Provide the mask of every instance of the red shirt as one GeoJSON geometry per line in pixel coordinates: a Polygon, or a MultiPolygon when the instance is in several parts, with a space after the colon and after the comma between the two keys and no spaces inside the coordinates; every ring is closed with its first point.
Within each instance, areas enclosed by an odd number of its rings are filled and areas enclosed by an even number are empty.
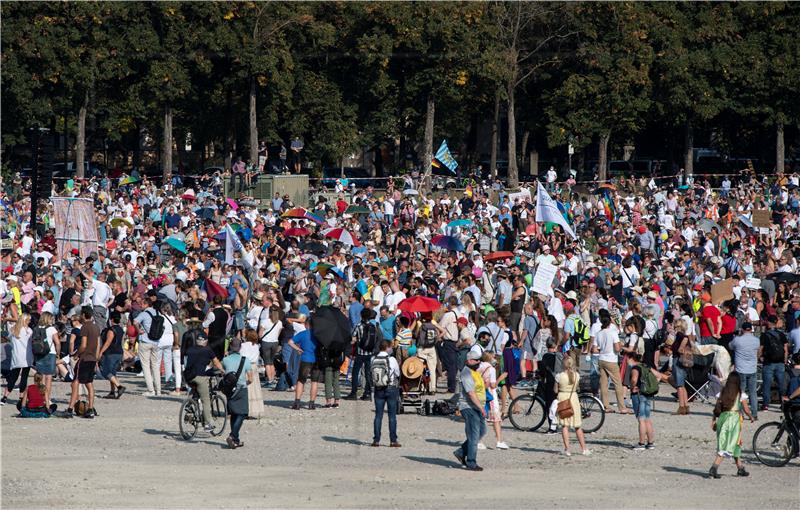
{"type": "Polygon", "coordinates": [[[35,384],[33,384],[27,387],[27,402],[26,407],[30,409],[45,407],[44,397],[35,384]]]}
{"type": "Polygon", "coordinates": [[[736,327],[737,322],[735,317],[725,313],[722,317],[722,326],[721,333],[722,335],[735,333],[736,327]]]}
{"type": "Polygon", "coordinates": [[[708,324],[706,319],[710,319],[713,327],[717,328],[717,320],[720,318],[721,314],[720,310],[715,306],[710,304],[705,304],[701,311],[699,324],[700,328],[700,337],[711,337],[715,333],[720,333],[715,329],[713,332],[709,329],[708,324]]]}
{"type": "Polygon", "coordinates": [[[339,215],[340,214],[344,213],[348,206],[347,202],[343,201],[344,200],[340,200],[336,202],[337,211],[339,215]]]}

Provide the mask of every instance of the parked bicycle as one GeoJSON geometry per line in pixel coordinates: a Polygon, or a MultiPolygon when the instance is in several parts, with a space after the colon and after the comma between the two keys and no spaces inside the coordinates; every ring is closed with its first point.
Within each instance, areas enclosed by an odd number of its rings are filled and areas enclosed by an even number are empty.
{"type": "Polygon", "coordinates": [[[222,373],[216,373],[208,379],[211,410],[211,424],[206,424],[203,417],[203,405],[195,384],[190,383],[191,391],[181,406],[179,414],[179,426],[182,439],[191,440],[196,434],[199,427],[210,425],[209,432],[212,436],[220,436],[225,430],[227,423],[227,409],[225,397],[216,391],[222,373]]]}
{"type": "Polygon", "coordinates": [[[753,437],[752,446],[756,458],[765,465],[773,467],[780,467],[785,465],[793,458],[798,456],[800,445],[800,429],[793,413],[798,411],[797,406],[784,402],[781,407],[784,415],[780,422],[769,422],[762,425],[757,429],[753,437]]]}
{"type": "MultiPolygon", "coordinates": [[[[532,432],[538,430],[544,423],[548,415],[548,410],[544,399],[536,390],[539,384],[535,382],[531,386],[523,388],[515,388],[525,392],[513,399],[509,407],[508,417],[512,425],[518,430],[532,432]]],[[[582,428],[585,433],[593,433],[601,428],[605,420],[605,410],[600,399],[590,392],[579,392],[578,397],[581,408],[582,428]]]]}

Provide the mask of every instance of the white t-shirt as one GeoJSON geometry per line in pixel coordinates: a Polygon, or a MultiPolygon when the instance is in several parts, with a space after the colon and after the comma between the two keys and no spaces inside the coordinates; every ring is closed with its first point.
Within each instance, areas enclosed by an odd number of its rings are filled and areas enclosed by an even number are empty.
{"type": "MultiPolygon", "coordinates": [[[[45,331],[46,336],[46,340],[50,348],[49,354],[56,354],[54,337],[57,335],[57,329],[52,326],[48,326],[45,331]]],[[[102,342],[105,340],[101,338],[100,341],[102,342]]]]}
{"type": "Polygon", "coordinates": [[[280,334],[283,328],[283,323],[279,322],[273,323],[268,317],[264,326],[264,337],[260,340],[265,343],[278,343],[280,334]]]}
{"type": "Polygon", "coordinates": [[[260,353],[259,344],[254,344],[248,341],[246,341],[241,343],[241,345],[239,353],[243,356],[248,359],[253,366],[256,366],[260,353]]]}
{"type": "Polygon", "coordinates": [[[595,344],[599,350],[599,361],[612,362],[616,363],[618,360],[618,355],[614,350],[614,344],[619,342],[619,336],[616,328],[611,329],[610,325],[608,328],[602,329],[598,332],[595,338],[595,344]]]}
{"type": "Polygon", "coordinates": [[[176,319],[170,315],[162,314],[164,318],[164,331],[160,339],[158,344],[159,348],[168,347],[172,346],[174,342],[173,324],[175,323],[176,319]]]}
{"type": "Polygon", "coordinates": [[[250,308],[247,315],[248,328],[258,331],[260,325],[265,327],[269,313],[263,313],[264,309],[261,305],[257,305],[250,308]]]}

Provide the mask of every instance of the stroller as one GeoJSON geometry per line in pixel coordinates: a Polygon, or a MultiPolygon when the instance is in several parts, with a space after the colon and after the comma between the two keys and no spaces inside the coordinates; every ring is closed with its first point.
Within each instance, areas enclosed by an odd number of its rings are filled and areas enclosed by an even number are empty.
{"type": "Polygon", "coordinates": [[[406,359],[403,363],[401,368],[400,387],[400,404],[397,412],[401,414],[405,412],[405,407],[412,407],[419,413],[423,407],[422,395],[428,390],[430,382],[430,373],[425,360],[415,355],[406,359]]]}

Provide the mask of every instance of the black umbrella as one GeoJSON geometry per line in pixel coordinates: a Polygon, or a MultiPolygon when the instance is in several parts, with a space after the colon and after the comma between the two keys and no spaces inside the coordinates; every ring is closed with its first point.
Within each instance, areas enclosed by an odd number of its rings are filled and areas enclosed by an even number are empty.
{"type": "Polygon", "coordinates": [[[794,273],[782,271],[783,272],[778,272],[772,273],[767,276],[767,279],[772,280],[776,282],[784,282],[789,283],[800,282],[800,275],[794,273]]]}
{"type": "Polygon", "coordinates": [[[319,308],[311,317],[311,327],[314,337],[320,345],[331,350],[342,350],[351,343],[351,328],[349,319],[337,308],[330,306],[324,306],[319,308]]]}
{"type": "Polygon", "coordinates": [[[215,213],[214,209],[207,207],[203,208],[201,208],[196,212],[197,216],[203,219],[207,219],[210,220],[214,218],[215,214],[215,213]]]}
{"type": "Polygon", "coordinates": [[[321,256],[327,253],[327,247],[320,242],[317,241],[305,242],[302,248],[304,252],[315,254],[313,255],[321,256]]]}

